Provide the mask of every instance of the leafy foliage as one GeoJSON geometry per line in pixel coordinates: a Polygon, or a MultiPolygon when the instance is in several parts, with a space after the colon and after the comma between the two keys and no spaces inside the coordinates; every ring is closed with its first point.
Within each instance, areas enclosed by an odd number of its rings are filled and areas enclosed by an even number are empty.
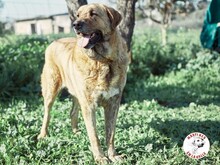
{"type": "Polygon", "coordinates": [[[17,39],[14,44],[7,44],[0,47],[0,72],[2,73],[0,76],[0,97],[11,97],[16,95],[20,95],[21,93],[25,94],[35,92],[39,92],[39,79],[44,59],[44,53],[45,49],[48,44],[47,39],[34,37],[24,37],[26,38],[17,39]]]}
{"type": "Polygon", "coordinates": [[[198,54],[196,59],[189,60],[185,67],[178,70],[175,69],[169,72],[167,72],[165,76],[152,76],[152,75],[147,78],[143,77],[144,78],[136,82],[132,75],[128,78],[128,82],[125,91],[125,96],[126,101],[130,101],[135,100],[141,101],[147,99],[154,99],[166,106],[180,106],[187,105],[191,102],[195,102],[200,104],[204,104],[215,103],[219,104],[220,96],[220,89],[218,85],[216,85],[220,83],[220,58],[218,54],[210,54],[208,53],[204,54],[198,54]]]}
{"type": "Polygon", "coordinates": [[[158,33],[160,33],[156,30],[151,33],[147,32],[143,34],[136,34],[133,39],[134,40],[132,50],[133,59],[132,60],[131,69],[132,75],[142,78],[142,75],[152,74],[155,75],[160,75],[164,74],[169,71],[179,69],[184,67],[190,59],[196,58],[196,54],[203,51],[197,40],[191,40],[186,38],[191,36],[195,32],[193,31],[188,32],[184,31],[169,31],[170,40],[169,44],[163,46],[160,41],[158,33]],[[184,34],[189,34],[185,37],[184,34]]]}
{"type": "Polygon", "coordinates": [[[170,42],[165,46],[161,46],[159,39],[154,36],[156,36],[154,32],[140,36],[138,33],[134,38],[133,49],[133,57],[128,76],[128,82],[125,89],[125,101],[130,101],[135,100],[142,101],[146,99],[154,99],[166,106],[178,106],[187,105],[191,102],[195,102],[201,104],[205,104],[214,102],[218,103],[220,98],[218,94],[220,90],[217,84],[219,83],[220,64],[219,62],[220,58],[219,54],[202,49],[199,45],[200,43],[196,40],[189,39],[194,32],[188,31],[180,31],[176,33],[171,32],[170,42]],[[175,33],[175,36],[171,35],[175,33]],[[176,40],[173,39],[176,37],[176,40]],[[185,38],[183,38],[185,34],[185,38]]]}
{"type": "MultiPolygon", "coordinates": [[[[0,38],[0,43],[2,43],[0,47],[0,73],[1,71],[0,78],[0,97],[4,98],[19,97],[26,95],[34,94],[35,95],[40,93],[40,76],[44,62],[44,53],[46,48],[52,41],[61,37],[60,35],[52,35],[48,36],[11,36],[6,39],[0,38]]],[[[62,35],[63,38],[70,35],[62,35]]]]}
{"type": "MultiPolygon", "coordinates": [[[[219,138],[220,134],[220,124],[219,120],[220,98],[220,55],[214,52],[211,53],[201,48],[197,39],[188,36],[194,36],[195,32],[189,31],[171,32],[170,40],[168,45],[164,47],[160,44],[158,36],[153,31],[148,31],[139,35],[137,33],[133,39],[133,56],[128,75],[128,80],[124,94],[124,99],[125,103],[120,107],[115,140],[116,149],[118,153],[126,154],[126,159],[115,164],[220,164],[219,156],[220,152],[219,138]],[[207,156],[200,160],[194,160],[187,157],[182,150],[183,140],[190,133],[199,131],[203,133],[209,138],[211,146],[210,150],[207,156]]],[[[31,94],[38,95],[40,90],[39,83],[44,57],[44,51],[49,42],[56,37],[39,37],[23,37],[14,39],[14,43],[10,44],[7,43],[0,46],[0,70],[2,74],[0,76],[0,93],[1,97],[0,108],[0,164],[95,164],[89,146],[89,142],[84,123],[81,114],[79,120],[80,134],[72,134],[69,114],[72,104],[71,99],[57,100],[53,106],[49,131],[49,136],[45,140],[37,141],[36,138],[40,130],[42,119],[43,100],[37,96],[35,98],[31,94]],[[5,97],[9,98],[10,102],[2,103],[5,97]],[[23,99],[25,95],[29,95],[29,99],[23,99]],[[17,94],[19,98],[13,99],[17,94]]],[[[104,135],[104,114],[101,109],[97,111],[97,125],[102,145],[106,151],[104,135]]]]}

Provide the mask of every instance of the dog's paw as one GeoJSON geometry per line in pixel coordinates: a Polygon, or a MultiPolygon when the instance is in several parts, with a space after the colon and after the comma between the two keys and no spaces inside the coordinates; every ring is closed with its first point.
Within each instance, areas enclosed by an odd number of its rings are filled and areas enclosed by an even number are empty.
{"type": "Polygon", "coordinates": [[[77,134],[75,135],[81,134],[81,130],[77,128],[73,128],[72,130],[73,134],[77,134]]]}
{"type": "Polygon", "coordinates": [[[110,162],[108,158],[104,156],[100,157],[102,156],[98,157],[96,157],[95,160],[98,164],[105,165],[109,164],[110,162]]]}
{"type": "Polygon", "coordinates": [[[37,140],[39,140],[44,138],[48,135],[45,133],[41,133],[37,136],[37,140]]]}
{"type": "Polygon", "coordinates": [[[109,156],[109,159],[113,162],[117,162],[122,160],[126,157],[125,156],[124,154],[120,155],[117,155],[109,156]]]}

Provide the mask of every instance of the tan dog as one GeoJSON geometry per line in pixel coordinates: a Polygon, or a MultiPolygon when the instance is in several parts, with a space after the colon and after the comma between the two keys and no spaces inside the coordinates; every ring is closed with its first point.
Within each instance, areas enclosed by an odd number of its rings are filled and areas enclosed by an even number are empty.
{"type": "Polygon", "coordinates": [[[47,48],[45,56],[45,63],[41,79],[42,83],[42,92],[44,99],[44,106],[45,110],[44,114],[43,123],[38,139],[45,137],[47,134],[47,130],[49,122],[49,113],[56,96],[63,87],[67,87],[68,90],[74,98],[74,106],[71,112],[71,122],[73,130],[77,130],[78,107],[80,106],[91,145],[91,147],[95,160],[101,162],[115,161],[121,157],[116,154],[114,143],[114,135],[117,115],[124,86],[126,82],[126,73],[129,62],[129,59],[126,46],[115,27],[121,22],[121,16],[115,9],[99,4],[91,4],[80,7],[78,11],[77,18],[73,25],[74,29],[77,34],[77,39],[73,38],[60,39],[54,42],[47,48]],[[106,138],[108,158],[104,154],[101,148],[97,133],[95,112],[98,106],[104,107],[105,115],[106,138]]]}

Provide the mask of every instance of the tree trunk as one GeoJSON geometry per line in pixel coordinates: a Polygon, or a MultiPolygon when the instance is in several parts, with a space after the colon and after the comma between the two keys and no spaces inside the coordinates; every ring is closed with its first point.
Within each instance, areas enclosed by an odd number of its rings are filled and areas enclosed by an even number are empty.
{"type": "Polygon", "coordinates": [[[163,24],[161,26],[161,36],[162,44],[164,47],[167,43],[167,30],[168,26],[163,24]]]}
{"type": "Polygon", "coordinates": [[[85,5],[87,4],[87,0],[66,0],[68,11],[72,24],[76,19],[76,12],[80,6],[85,5]]]}
{"type": "Polygon", "coordinates": [[[117,0],[117,8],[118,10],[121,14],[123,18],[122,21],[119,26],[119,30],[121,34],[127,45],[128,49],[129,52],[131,47],[131,43],[133,32],[133,31],[135,24],[135,2],[136,4],[137,0],[117,0]]]}

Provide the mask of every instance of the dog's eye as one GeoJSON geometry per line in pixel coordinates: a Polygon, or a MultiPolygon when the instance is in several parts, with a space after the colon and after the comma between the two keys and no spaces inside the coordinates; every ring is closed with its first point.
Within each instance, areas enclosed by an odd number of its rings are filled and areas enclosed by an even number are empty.
{"type": "Polygon", "coordinates": [[[77,12],[76,17],[79,17],[79,14],[77,12]]]}
{"type": "Polygon", "coordinates": [[[94,11],[90,11],[90,15],[91,17],[94,16],[98,16],[98,14],[94,11]]]}

